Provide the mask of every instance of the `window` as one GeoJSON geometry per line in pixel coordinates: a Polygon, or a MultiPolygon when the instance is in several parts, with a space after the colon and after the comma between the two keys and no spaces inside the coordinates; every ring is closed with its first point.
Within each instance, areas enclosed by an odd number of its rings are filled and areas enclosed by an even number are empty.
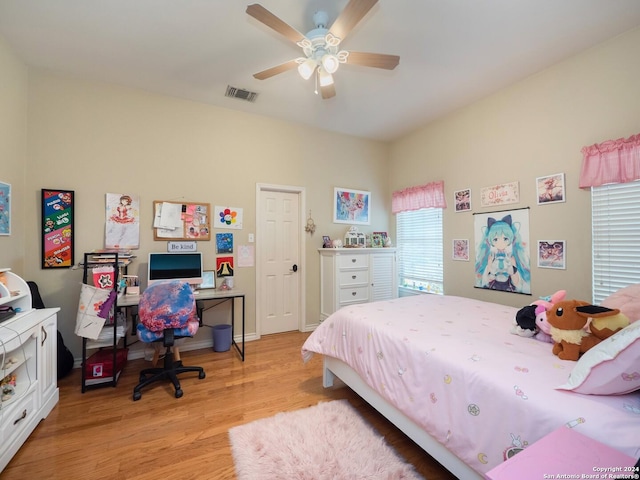
{"type": "Polygon", "coordinates": [[[436,207],[397,213],[397,230],[398,266],[400,295],[414,294],[420,292],[443,294],[443,242],[442,209],[436,207]]]}
{"type": "Polygon", "coordinates": [[[640,282],[640,181],[592,187],[592,262],[593,304],[600,304],[607,296],[623,287],[640,282]]]}

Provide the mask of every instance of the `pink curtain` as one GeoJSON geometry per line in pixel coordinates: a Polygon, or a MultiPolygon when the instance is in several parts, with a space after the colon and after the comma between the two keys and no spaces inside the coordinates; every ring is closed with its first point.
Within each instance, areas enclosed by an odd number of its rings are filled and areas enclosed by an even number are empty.
{"type": "Polygon", "coordinates": [[[392,193],[392,211],[394,214],[399,212],[416,210],[424,208],[446,208],[446,203],[444,191],[444,181],[432,182],[426,185],[410,187],[392,193]]]}
{"type": "Polygon", "coordinates": [[[583,162],[579,186],[585,188],[613,183],[628,183],[640,179],[640,133],[625,139],[611,140],[598,144],[587,146],[582,149],[583,157],[583,162]]]}

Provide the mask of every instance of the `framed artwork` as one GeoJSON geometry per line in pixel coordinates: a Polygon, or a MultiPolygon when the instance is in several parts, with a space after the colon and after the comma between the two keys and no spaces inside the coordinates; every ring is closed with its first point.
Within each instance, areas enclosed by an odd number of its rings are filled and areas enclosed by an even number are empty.
{"type": "Polygon", "coordinates": [[[481,188],[481,206],[484,207],[498,206],[503,205],[517,203],[519,202],[519,182],[511,182],[507,183],[501,184],[481,188]]]}
{"type": "Polygon", "coordinates": [[[7,236],[11,234],[11,185],[7,183],[0,182],[0,235],[7,235],[7,236]]]}
{"type": "Polygon", "coordinates": [[[42,249],[41,268],[45,269],[56,268],[71,268],[74,263],[74,192],[68,190],[42,189],[41,194],[42,220],[42,249]]]}
{"type": "Polygon", "coordinates": [[[537,205],[541,205],[553,203],[565,202],[565,180],[564,173],[560,173],[536,178],[537,205]]]}
{"type": "Polygon", "coordinates": [[[216,257],[216,275],[218,278],[225,277],[233,276],[234,268],[234,260],[232,255],[227,257],[216,257]]]}
{"type": "Polygon", "coordinates": [[[540,240],[537,242],[538,250],[538,267],[542,268],[561,269],[566,269],[566,242],[563,240],[540,240]]]}
{"type": "Polygon", "coordinates": [[[371,222],[370,214],[371,192],[364,191],[334,187],[333,206],[333,223],[358,224],[369,225],[371,222]]]}
{"type": "Polygon", "coordinates": [[[374,248],[382,248],[384,245],[384,240],[383,236],[379,233],[373,233],[372,236],[372,242],[371,247],[374,248]]]}
{"type": "Polygon", "coordinates": [[[469,261],[469,239],[453,239],[452,259],[458,261],[469,261]]]}
{"type": "Polygon", "coordinates": [[[215,206],[214,219],[214,227],[221,229],[243,229],[243,209],[238,207],[233,207],[215,206]]]}
{"type": "Polygon", "coordinates": [[[465,190],[454,191],[455,212],[463,212],[471,210],[471,189],[463,189],[465,190]]]}

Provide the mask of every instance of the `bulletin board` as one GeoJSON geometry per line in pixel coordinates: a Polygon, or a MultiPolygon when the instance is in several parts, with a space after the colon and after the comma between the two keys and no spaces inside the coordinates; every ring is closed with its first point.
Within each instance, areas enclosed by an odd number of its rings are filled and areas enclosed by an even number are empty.
{"type": "Polygon", "coordinates": [[[174,240],[209,241],[211,238],[211,208],[209,203],[195,202],[154,201],[154,222],[153,226],[154,234],[154,240],[174,240]]]}

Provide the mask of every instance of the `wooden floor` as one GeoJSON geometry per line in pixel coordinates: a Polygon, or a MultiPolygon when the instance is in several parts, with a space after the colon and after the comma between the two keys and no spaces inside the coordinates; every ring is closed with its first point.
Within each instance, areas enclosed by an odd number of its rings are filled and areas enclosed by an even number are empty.
{"type": "Polygon", "coordinates": [[[0,480],[49,479],[137,479],[234,479],[235,474],[227,432],[229,428],[257,419],[314,405],[321,401],[346,398],[427,480],[450,479],[454,477],[346,387],[322,389],[322,359],[317,354],[307,365],[301,362],[300,348],[308,334],[295,332],[268,336],[246,344],[246,361],[242,362],[235,351],[217,353],[208,349],[182,353],[183,364],[204,366],[207,377],[199,381],[196,373],[181,376],[184,397],[175,399],[170,384],[161,383],[143,390],[142,398],[134,403],[131,391],[137,382],[139,371],[150,364],[141,359],[128,362],[117,386],[90,390],[82,395],[80,387],[80,371],[76,370],[59,382],[60,402],[38,427],[0,475],[0,480]]]}

